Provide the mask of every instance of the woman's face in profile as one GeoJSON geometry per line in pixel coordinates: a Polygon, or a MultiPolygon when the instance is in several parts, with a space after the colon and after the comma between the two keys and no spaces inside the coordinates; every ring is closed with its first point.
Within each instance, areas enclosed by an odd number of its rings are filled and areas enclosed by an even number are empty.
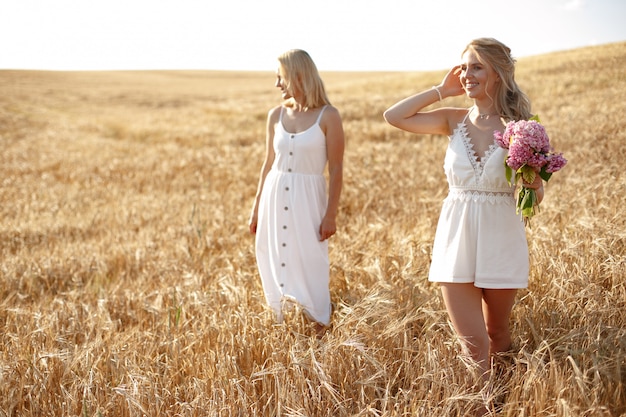
{"type": "Polygon", "coordinates": [[[284,72],[281,67],[279,67],[276,73],[276,78],[275,87],[280,88],[282,97],[285,101],[286,100],[293,97],[292,96],[287,87],[284,75],[284,72]]]}

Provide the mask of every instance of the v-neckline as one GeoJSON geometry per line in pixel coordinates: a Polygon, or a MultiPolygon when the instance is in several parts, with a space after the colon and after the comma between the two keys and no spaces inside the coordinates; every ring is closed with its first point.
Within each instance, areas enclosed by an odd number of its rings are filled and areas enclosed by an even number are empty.
{"type": "Polygon", "coordinates": [[[466,154],[477,176],[482,176],[485,165],[498,148],[494,138],[494,141],[489,146],[481,158],[478,156],[474,148],[474,143],[472,142],[467,129],[467,123],[464,121],[458,124],[458,128],[463,143],[466,150],[466,154]]]}

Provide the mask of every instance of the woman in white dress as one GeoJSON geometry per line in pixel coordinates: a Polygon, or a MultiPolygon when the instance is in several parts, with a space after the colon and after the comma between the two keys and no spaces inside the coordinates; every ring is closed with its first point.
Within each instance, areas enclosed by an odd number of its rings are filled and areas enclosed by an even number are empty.
{"type": "Polygon", "coordinates": [[[280,55],[275,86],[281,90],[283,103],[268,112],[266,131],[266,153],[249,222],[250,233],[256,234],[256,259],[267,303],[275,312],[277,320],[282,321],[284,302],[296,302],[320,332],[330,323],[331,307],[329,284],[328,240],[336,231],[336,221],[343,178],[344,136],[341,117],[337,109],[331,106],[315,64],[307,52],[295,49],[280,55]],[[328,165],[328,186],[323,172],[328,165]]]}
{"type": "MultiPolygon", "coordinates": [[[[403,130],[419,134],[441,134],[449,137],[444,166],[449,186],[449,194],[444,201],[435,236],[429,280],[439,283],[450,319],[465,349],[477,363],[485,380],[489,377],[490,355],[512,349],[509,321],[517,290],[528,286],[529,259],[524,224],[516,213],[514,191],[508,184],[505,175],[504,161],[507,151],[494,143],[494,131],[503,131],[505,123],[512,120],[528,120],[531,116],[529,99],[519,88],[514,79],[515,60],[511,57],[510,49],[495,39],[481,38],[469,43],[462,55],[461,64],[450,69],[440,85],[404,99],[391,107],[383,114],[387,122],[403,130]],[[463,94],[474,102],[470,108],[441,107],[427,112],[423,108],[449,97],[458,96],[463,94]]],[[[543,199],[543,185],[538,174],[534,183],[525,185],[537,190],[538,200],[543,199]]]]}

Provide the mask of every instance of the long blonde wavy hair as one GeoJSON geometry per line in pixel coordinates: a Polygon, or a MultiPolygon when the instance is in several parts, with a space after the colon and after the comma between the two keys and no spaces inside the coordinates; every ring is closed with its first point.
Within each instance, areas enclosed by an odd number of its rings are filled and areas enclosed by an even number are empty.
{"type": "Polygon", "coordinates": [[[516,60],[512,57],[510,48],[494,38],[479,38],[473,40],[468,44],[463,52],[472,51],[476,53],[480,62],[493,68],[498,75],[501,81],[497,86],[495,97],[492,97],[495,106],[501,117],[507,121],[518,120],[527,120],[532,117],[530,101],[526,94],[522,92],[515,80],[514,76],[516,60]]]}
{"type": "MultiPolygon", "coordinates": [[[[278,60],[281,67],[286,88],[289,93],[293,97],[296,90],[303,94],[304,103],[300,103],[306,108],[310,109],[317,108],[330,103],[326,94],[325,88],[316,66],[309,54],[305,51],[300,49],[292,49],[280,55],[278,60]]],[[[284,104],[287,106],[292,106],[296,103],[292,97],[284,104]]]]}

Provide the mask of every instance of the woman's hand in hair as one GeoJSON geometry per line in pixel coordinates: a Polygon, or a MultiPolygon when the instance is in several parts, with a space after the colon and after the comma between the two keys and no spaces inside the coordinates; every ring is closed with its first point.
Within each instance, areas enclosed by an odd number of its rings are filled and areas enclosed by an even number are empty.
{"type": "Polygon", "coordinates": [[[450,97],[458,96],[464,94],[465,92],[464,88],[461,82],[459,77],[461,70],[461,66],[457,65],[448,71],[440,85],[438,87],[441,93],[443,98],[450,97]]]}

